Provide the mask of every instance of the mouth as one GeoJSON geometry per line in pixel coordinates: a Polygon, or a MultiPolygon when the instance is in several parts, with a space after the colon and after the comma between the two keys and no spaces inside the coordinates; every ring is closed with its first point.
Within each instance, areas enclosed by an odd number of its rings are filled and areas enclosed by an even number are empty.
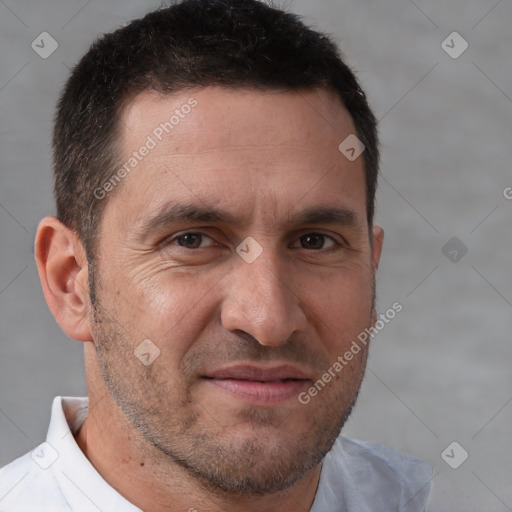
{"type": "Polygon", "coordinates": [[[288,365],[283,365],[271,367],[261,367],[250,365],[242,365],[229,367],[207,372],[202,377],[205,383],[242,400],[249,401],[255,404],[269,405],[283,402],[298,395],[312,381],[305,372],[296,367],[288,365]]]}

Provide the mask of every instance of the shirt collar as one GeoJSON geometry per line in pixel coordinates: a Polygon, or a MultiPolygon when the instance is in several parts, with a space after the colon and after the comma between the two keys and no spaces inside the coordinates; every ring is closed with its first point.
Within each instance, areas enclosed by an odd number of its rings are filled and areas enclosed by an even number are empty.
{"type": "Polygon", "coordinates": [[[47,442],[56,453],[49,451],[52,457],[58,456],[52,465],[52,469],[64,496],[72,510],[84,510],[84,504],[89,505],[85,510],[97,511],[143,512],[129,502],[107,483],[96,470],[81,450],[75,440],[74,435],[78,430],[85,419],[88,408],[88,397],[58,397],[53,400],[51,420],[48,431],[47,442]]]}
{"type": "MultiPolygon", "coordinates": [[[[408,512],[423,512],[426,507],[431,487],[432,467],[427,463],[383,445],[344,438],[340,436],[323,461],[318,488],[311,512],[371,512],[377,510],[408,512]]],[[[123,497],[102,478],[78,446],[74,437],[85,419],[88,409],[88,397],[63,397],[57,396],[53,402],[51,419],[46,442],[51,446],[45,451],[49,462],[54,458],[51,467],[66,499],[73,510],[84,510],[84,502],[90,502],[90,511],[115,510],[119,512],[143,512],[123,497]]]]}
{"type": "Polygon", "coordinates": [[[425,512],[430,494],[433,476],[433,470],[430,464],[381,444],[356,440],[340,436],[324,459],[318,488],[311,512],[372,512],[379,510],[402,512],[425,512]]]}

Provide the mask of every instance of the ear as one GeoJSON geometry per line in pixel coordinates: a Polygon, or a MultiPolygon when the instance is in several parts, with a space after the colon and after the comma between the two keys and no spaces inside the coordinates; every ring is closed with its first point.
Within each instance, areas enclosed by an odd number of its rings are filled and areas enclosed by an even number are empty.
{"type": "Polygon", "coordinates": [[[381,256],[382,249],[384,237],[384,232],[382,227],[375,225],[373,228],[372,237],[373,235],[372,241],[373,240],[372,246],[373,252],[372,256],[374,268],[374,272],[376,272],[378,268],[381,256]]]}
{"type": "Polygon", "coordinates": [[[72,338],[79,341],[92,341],[89,320],[89,314],[90,306],[88,284],[88,266],[85,250],[77,235],[55,217],[45,217],[39,224],[36,236],[34,253],[44,295],[50,310],[63,331],[72,338]]]}
{"type": "MultiPolygon", "coordinates": [[[[384,237],[384,232],[381,226],[374,225],[372,232],[372,253],[373,271],[375,276],[378,268],[381,256],[382,249],[384,237]]],[[[372,309],[371,322],[371,326],[374,327],[377,319],[376,307],[374,302],[372,309]]],[[[372,301],[375,302],[375,296],[372,301]]]]}

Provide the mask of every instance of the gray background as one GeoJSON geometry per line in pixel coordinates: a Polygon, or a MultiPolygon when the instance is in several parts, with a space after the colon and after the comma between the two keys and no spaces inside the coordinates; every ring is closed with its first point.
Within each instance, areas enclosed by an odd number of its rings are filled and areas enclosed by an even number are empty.
{"type": "MultiPolygon", "coordinates": [[[[512,83],[512,2],[508,0],[441,1],[297,0],[286,3],[291,11],[304,15],[308,23],[334,36],[358,74],[380,121],[383,155],[377,219],[387,232],[378,281],[378,303],[381,313],[398,300],[405,308],[374,340],[369,367],[357,407],[344,434],[381,442],[429,461],[435,468],[433,503],[436,511],[512,511],[512,363],[512,274],[510,270],[512,201],[505,198],[504,189],[512,186],[511,159],[512,83]],[[440,456],[442,451],[455,440],[470,454],[458,469],[451,469],[440,456]],[[442,49],[441,42],[455,30],[470,44],[462,55],[454,60],[442,49]],[[469,250],[456,264],[444,255],[441,248],[455,235],[469,250]]],[[[49,140],[54,103],[69,70],[95,37],[158,5],[159,1],[28,1],[0,0],[0,102],[1,108],[0,185],[0,466],[44,440],[53,396],[85,394],[81,344],[65,337],[51,315],[43,298],[33,258],[32,244],[39,219],[53,212],[49,140]],[[45,60],[31,48],[31,42],[43,31],[50,32],[60,47],[45,60]]],[[[457,461],[461,452],[458,448],[450,456],[457,461]]]]}

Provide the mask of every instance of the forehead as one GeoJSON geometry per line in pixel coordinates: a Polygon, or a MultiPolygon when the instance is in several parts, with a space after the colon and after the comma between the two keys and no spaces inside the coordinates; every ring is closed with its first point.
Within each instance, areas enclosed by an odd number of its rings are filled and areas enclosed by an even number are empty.
{"type": "Polygon", "coordinates": [[[195,200],[219,203],[226,209],[245,209],[245,214],[259,209],[280,216],[284,210],[321,201],[336,202],[343,198],[344,205],[363,212],[365,205],[363,157],[350,161],[339,152],[338,145],[348,136],[355,133],[352,120],[336,94],[327,90],[294,91],[262,91],[209,87],[164,95],[149,90],[131,99],[122,112],[120,142],[121,159],[127,171],[118,192],[109,203],[108,209],[124,210],[129,202],[130,208],[126,218],[133,219],[172,200],[184,200],[195,196],[195,200]]]}
{"type": "Polygon", "coordinates": [[[229,89],[222,87],[209,87],[164,95],[151,91],[145,91],[132,98],[123,110],[121,118],[121,137],[124,149],[129,153],[147,134],[155,139],[159,146],[172,143],[176,152],[182,149],[190,153],[199,153],[205,150],[227,148],[238,145],[268,144],[274,146],[281,144],[299,144],[301,148],[305,138],[310,142],[307,149],[320,151],[337,149],[336,140],[355,132],[351,117],[342,104],[338,95],[326,89],[301,91],[261,91],[246,89],[229,89]]]}

